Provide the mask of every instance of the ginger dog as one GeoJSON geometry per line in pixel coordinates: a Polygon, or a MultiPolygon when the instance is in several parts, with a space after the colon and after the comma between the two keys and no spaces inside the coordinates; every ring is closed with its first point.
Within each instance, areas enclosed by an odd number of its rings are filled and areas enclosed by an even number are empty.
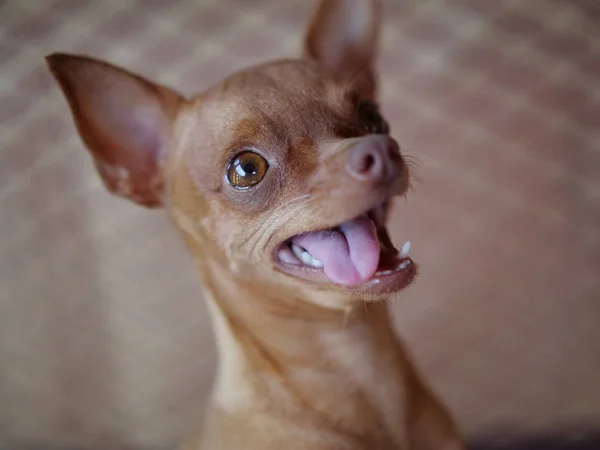
{"type": "Polygon", "coordinates": [[[408,242],[399,251],[392,245],[385,224],[391,198],[405,194],[409,184],[408,167],[377,106],[375,63],[379,33],[380,3],[367,0],[324,0],[317,3],[306,33],[303,58],[273,61],[235,73],[217,85],[189,99],[172,90],[113,65],[83,56],[52,54],[46,59],[68,102],[77,130],[92,156],[96,169],[109,191],[148,207],[165,207],[195,257],[216,334],[219,356],[216,379],[203,426],[184,448],[191,450],[311,450],[462,449],[466,447],[449,414],[424,382],[392,330],[387,298],[410,284],[418,270],[408,255],[408,242]]]}

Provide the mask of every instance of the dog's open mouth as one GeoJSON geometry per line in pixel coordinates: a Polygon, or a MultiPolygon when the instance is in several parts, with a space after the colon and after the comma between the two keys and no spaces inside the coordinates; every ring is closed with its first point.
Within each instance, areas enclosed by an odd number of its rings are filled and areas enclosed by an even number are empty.
{"type": "Polygon", "coordinates": [[[401,289],[410,283],[416,272],[416,266],[408,256],[410,245],[408,241],[398,250],[392,245],[383,221],[383,207],[379,206],[353,219],[347,221],[334,228],[313,231],[291,237],[279,246],[276,253],[276,259],[282,269],[290,274],[304,278],[332,282],[338,285],[351,287],[352,286],[367,285],[372,288],[382,283],[381,288],[386,291],[401,289]]]}

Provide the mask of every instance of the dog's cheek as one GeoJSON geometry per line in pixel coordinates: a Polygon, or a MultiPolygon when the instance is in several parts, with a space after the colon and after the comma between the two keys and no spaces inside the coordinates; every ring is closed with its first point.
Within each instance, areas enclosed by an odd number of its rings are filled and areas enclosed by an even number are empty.
{"type": "Polygon", "coordinates": [[[254,255],[257,245],[258,231],[245,216],[237,214],[230,210],[221,210],[221,213],[217,219],[212,221],[210,226],[211,230],[210,234],[216,245],[223,249],[228,263],[232,266],[232,270],[236,271],[249,263],[256,263],[254,255]]]}

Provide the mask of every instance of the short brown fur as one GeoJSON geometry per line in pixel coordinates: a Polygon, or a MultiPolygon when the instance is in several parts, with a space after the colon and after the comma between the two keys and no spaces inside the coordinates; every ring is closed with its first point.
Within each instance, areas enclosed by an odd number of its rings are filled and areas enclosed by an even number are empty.
{"type": "Polygon", "coordinates": [[[350,288],[289,275],[273,261],[280,242],[305,232],[335,226],[396,195],[406,194],[409,174],[403,159],[386,162],[397,176],[389,181],[358,182],[348,175],[348,152],[373,138],[356,112],[358,100],[375,100],[376,86],[375,66],[380,14],[380,2],[365,0],[323,0],[318,2],[305,35],[305,58],[276,61],[245,69],[191,99],[116,66],[83,56],[51,54],[46,61],[68,100],[78,132],[93,158],[99,174],[110,191],[148,207],[164,206],[184,237],[197,265],[213,320],[219,351],[219,367],[205,422],[185,446],[186,450],[331,449],[365,450],[376,449],[458,450],[466,447],[449,414],[421,378],[393,331],[388,310],[388,298],[399,286],[383,293],[364,286],[350,288]],[[262,181],[248,190],[232,189],[225,175],[232,158],[246,149],[258,149],[270,165],[262,181]]]}

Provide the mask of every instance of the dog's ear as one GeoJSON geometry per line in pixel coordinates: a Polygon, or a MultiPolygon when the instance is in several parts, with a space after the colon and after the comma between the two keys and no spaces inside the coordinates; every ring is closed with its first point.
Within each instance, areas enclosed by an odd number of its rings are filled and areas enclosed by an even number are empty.
{"type": "Polygon", "coordinates": [[[76,127],[83,141],[92,155],[97,169],[105,185],[111,192],[149,207],[161,206],[163,195],[163,182],[161,166],[168,144],[173,120],[184,99],[176,92],[146,80],[139,76],[105,62],[86,57],[62,54],[53,54],[46,57],[49,68],[59,84],[69,104],[76,127]]]}
{"type": "Polygon", "coordinates": [[[374,67],[378,48],[381,6],[380,0],[318,0],[307,29],[304,44],[304,50],[305,56],[317,60],[335,73],[338,77],[351,79],[360,95],[371,100],[376,95],[376,72],[374,67]]]}

